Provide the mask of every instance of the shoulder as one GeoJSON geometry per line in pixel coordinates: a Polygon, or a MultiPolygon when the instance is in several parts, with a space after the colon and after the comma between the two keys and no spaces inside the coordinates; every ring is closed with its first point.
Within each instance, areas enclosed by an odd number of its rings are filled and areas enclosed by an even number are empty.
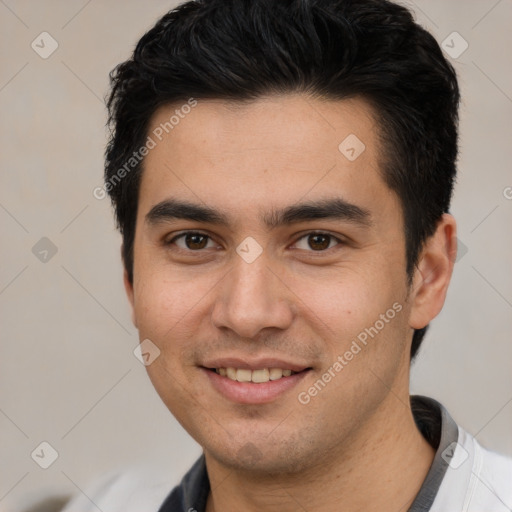
{"type": "Polygon", "coordinates": [[[512,458],[488,449],[482,446],[471,436],[475,451],[472,483],[475,489],[469,489],[473,496],[469,497],[475,510],[487,504],[495,504],[495,510],[499,511],[504,510],[508,511],[512,510],[512,458]]]}
{"type": "Polygon", "coordinates": [[[512,458],[483,447],[474,437],[458,425],[459,434],[458,440],[451,449],[450,459],[445,459],[448,464],[445,476],[437,494],[432,511],[438,511],[452,509],[467,512],[510,512],[512,508],[512,458]]]}
{"type": "Polygon", "coordinates": [[[179,477],[171,471],[144,467],[134,467],[124,470],[113,470],[97,478],[75,495],[64,508],[61,512],[95,512],[99,509],[103,512],[139,512],[143,510],[157,510],[179,481],[179,477]]]}

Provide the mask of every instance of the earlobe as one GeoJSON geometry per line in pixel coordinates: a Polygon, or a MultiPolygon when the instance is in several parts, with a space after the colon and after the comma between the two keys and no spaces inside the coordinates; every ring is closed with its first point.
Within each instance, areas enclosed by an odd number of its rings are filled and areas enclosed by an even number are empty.
{"type": "Polygon", "coordinates": [[[444,304],[456,257],[457,248],[456,229],[456,222],[452,215],[444,213],[437,226],[436,231],[425,243],[415,270],[411,292],[411,312],[409,320],[410,327],[414,329],[420,329],[424,327],[439,314],[444,304]]]}
{"type": "MultiPolygon", "coordinates": [[[[123,280],[126,293],[130,304],[132,320],[133,325],[138,328],[136,319],[134,303],[134,291],[133,284],[130,282],[127,269],[122,256],[123,264],[123,280]]],[[[123,244],[121,247],[121,255],[123,255],[123,244]]]]}

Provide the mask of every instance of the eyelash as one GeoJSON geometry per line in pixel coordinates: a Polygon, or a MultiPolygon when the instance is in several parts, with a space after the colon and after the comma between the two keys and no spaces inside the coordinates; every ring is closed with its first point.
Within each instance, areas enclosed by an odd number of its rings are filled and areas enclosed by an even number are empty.
{"type": "MultiPolygon", "coordinates": [[[[339,245],[343,245],[344,241],[328,232],[318,231],[311,231],[300,236],[294,243],[295,244],[299,241],[312,235],[323,235],[328,237],[332,240],[334,240],[339,243],[336,246],[327,248],[327,249],[315,251],[314,250],[306,251],[313,253],[325,253],[339,245]]],[[[206,237],[210,240],[214,240],[210,236],[204,233],[197,231],[186,231],[174,236],[171,240],[163,242],[165,246],[171,246],[175,241],[188,235],[198,235],[206,237]]],[[[178,252],[195,253],[200,253],[204,251],[204,249],[195,250],[178,248],[178,252]]]]}

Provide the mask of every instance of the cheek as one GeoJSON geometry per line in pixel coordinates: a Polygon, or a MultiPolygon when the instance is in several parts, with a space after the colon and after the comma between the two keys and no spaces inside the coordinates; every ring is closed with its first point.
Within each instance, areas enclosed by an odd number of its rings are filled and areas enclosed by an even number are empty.
{"type": "Polygon", "coordinates": [[[135,289],[135,313],[137,317],[140,340],[148,339],[158,347],[160,355],[146,368],[149,377],[157,392],[172,413],[181,417],[190,405],[191,400],[198,400],[197,391],[191,396],[190,382],[196,369],[191,356],[190,349],[200,326],[200,317],[205,314],[201,309],[205,303],[203,299],[211,286],[204,289],[198,280],[171,278],[161,272],[148,272],[145,276],[140,275],[144,284],[135,289]]]}
{"type": "Polygon", "coordinates": [[[293,279],[293,290],[303,307],[302,312],[307,318],[317,318],[316,322],[326,330],[331,332],[331,336],[338,335],[343,338],[375,322],[381,313],[385,313],[397,298],[391,282],[378,281],[369,271],[359,272],[352,269],[339,268],[323,274],[302,275],[293,279]]]}
{"type": "Polygon", "coordinates": [[[186,381],[193,377],[195,366],[194,354],[200,347],[200,340],[208,338],[212,333],[208,329],[210,324],[210,306],[219,276],[215,275],[193,277],[188,271],[188,277],[180,276],[176,271],[172,277],[169,272],[156,272],[152,271],[143,281],[144,285],[135,289],[135,312],[137,319],[140,340],[149,339],[159,348],[160,354],[155,363],[147,367],[148,373],[156,389],[165,394],[165,389],[159,390],[159,385],[173,388],[176,393],[182,388],[187,389],[186,381]]]}
{"type": "Polygon", "coordinates": [[[303,276],[295,280],[294,291],[304,300],[299,314],[322,341],[325,354],[324,362],[327,368],[338,360],[339,355],[343,357],[343,378],[336,379],[339,384],[346,386],[349,382],[356,386],[358,382],[367,378],[368,368],[372,367],[377,374],[391,376],[396,370],[405,350],[406,328],[406,304],[404,304],[405,288],[401,285],[398,277],[389,268],[387,272],[358,272],[353,269],[339,269],[339,271],[323,277],[307,278],[303,276]]]}

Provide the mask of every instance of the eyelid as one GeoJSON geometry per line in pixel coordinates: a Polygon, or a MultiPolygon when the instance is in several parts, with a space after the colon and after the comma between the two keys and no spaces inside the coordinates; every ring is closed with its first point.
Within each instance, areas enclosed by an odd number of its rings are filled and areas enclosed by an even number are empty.
{"type": "MultiPolygon", "coordinates": [[[[207,233],[195,230],[188,230],[179,233],[173,236],[170,240],[164,239],[164,245],[170,245],[174,243],[177,239],[185,237],[187,235],[199,235],[207,237],[210,241],[215,241],[213,237],[207,233]]],[[[191,250],[178,248],[181,250],[188,252],[202,252],[202,250],[197,250],[195,251],[191,250]]]]}
{"type": "MultiPolygon", "coordinates": [[[[334,235],[328,231],[316,230],[309,230],[298,235],[292,245],[294,245],[305,237],[313,235],[326,235],[338,242],[334,247],[319,251],[310,250],[305,252],[318,253],[325,253],[339,245],[343,245],[348,242],[338,235],[334,235]]],[[[194,235],[199,235],[207,237],[211,241],[215,242],[214,238],[207,233],[195,230],[186,230],[175,235],[169,240],[164,240],[164,245],[171,245],[178,239],[184,237],[189,234],[194,235]]],[[[178,250],[190,253],[199,253],[205,251],[202,249],[194,250],[178,248],[178,250]]]]}
{"type": "Polygon", "coordinates": [[[317,234],[323,235],[327,235],[340,241],[343,241],[344,239],[343,235],[333,233],[328,230],[316,229],[312,229],[303,231],[300,232],[295,234],[297,241],[305,236],[317,234]]]}
{"type": "MultiPolygon", "coordinates": [[[[325,235],[329,237],[339,243],[334,246],[323,250],[316,251],[312,250],[304,250],[312,255],[320,255],[328,253],[333,249],[341,245],[346,245],[347,241],[343,239],[340,235],[333,234],[328,231],[318,230],[311,230],[303,233],[297,236],[293,245],[295,245],[302,239],[312,235],[325,235]]],[[[298,250],[303,250],[302,248],[298,250]]]]}

